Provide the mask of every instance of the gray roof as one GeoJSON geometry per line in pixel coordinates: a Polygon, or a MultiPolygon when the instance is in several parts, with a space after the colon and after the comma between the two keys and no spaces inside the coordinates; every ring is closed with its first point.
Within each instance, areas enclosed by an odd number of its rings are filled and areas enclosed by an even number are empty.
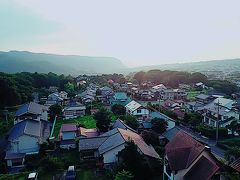
{"type": "Polygon", "coordinates": [[[107,140],[108,136],[98,136],[98,137],[82,138],[80,138],[79,143],[79,150],[85,150],[98,149],[101,144],[105,141],[107,140]]]}
{"type": "Polygon", "coordinates": [[[36,114],[37,115],[41,114],[43,110],[47,110],[49,109],[45,106],[38,104],[34,102],[32,102],[25,104],[21,105],[21,106],[18,110],[17,109],[16,116],[20,116],[26,113],[36,114]]]}
{"type": "Polygon", "coordinates": [[[179,131],[181,131],[181,129],[175,126],[175,127],[172,128],[163,133],[162,136],[163,136],[169,140],[170,142],[172,140],[179,131]]]}
{"type": "Polygon", "coordinates": [[[33,120],[25,120],[23,121],[18,123],[14,125],[9,134],[9,138],[8,138],[10,141],[15,139],[24,134],[33,136],[38,137],[40,137],[40,128],[41,130],[39,121],[33,120]]]}
{"type": "Polygon", "coordinates": [[[38,121],[29,119],[20,122],[14,125],[10,131],[9,135],[8,140],[11,141],[25,134],[26,135],[28,135],[41,138],[45,138],[45,139],[49,137],[50,131],[50,123],[47,121],[38,121]]]}
{"type": "Polygon", "coordinates": [[[117,119],[113,125],[113,128],[119,128],[127,130],[130,130],[136,133],[137,131],[130,127],[126,124],[120,119],[117,119]]]}
{"type": "Polygon", "coordinates": [[[196,96],[196,98],[205,100],[206,99],[210,97],[209,95],[202,94],[198,94],[200,95],[196,96]]]}

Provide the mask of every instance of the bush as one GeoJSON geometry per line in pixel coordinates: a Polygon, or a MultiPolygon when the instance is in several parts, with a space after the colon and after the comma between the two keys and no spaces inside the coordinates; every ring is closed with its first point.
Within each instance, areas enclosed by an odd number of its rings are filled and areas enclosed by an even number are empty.
{"type": "MultiPolygon", "coordinates": [[[[215,138],[216,136],[216,128],[213,128],[208,126],[202,125],[198,125],[196,129],[204,136],[211,138],[215,138]]],[[[224,138],[228,136],[228,130],[225,128],[219,128],[219,138],[224,138]]]]}

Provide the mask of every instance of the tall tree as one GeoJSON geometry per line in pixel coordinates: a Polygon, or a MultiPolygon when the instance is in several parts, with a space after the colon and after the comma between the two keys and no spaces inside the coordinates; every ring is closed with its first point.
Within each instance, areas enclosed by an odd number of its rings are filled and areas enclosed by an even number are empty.
{"type": "Polygon", "coordinates": [[[108,131],[110,125],[111,119],[110,113],[105,109],[103,108],[101,109],[96,113],[94,114],[94,118],[96,121],[96,125],[100,132],[104,132],[108,131]]]}
{"type": "Polygon", "coordinates": [[[121,115],[125,115],[126,111],[126,110],[125,106],[124,106],[120,104],[117,104],[113,105],[111,109],[114,114],[120,116],[121,115]]]}
{"type": "Polygon", "coordinates": [[[165,132],[168,127],[168,123],[163,119],[157,118],[155,118],[151,120],[152,125],[152,129],[157,133],[160,133],[161,134],[165,132]]]}

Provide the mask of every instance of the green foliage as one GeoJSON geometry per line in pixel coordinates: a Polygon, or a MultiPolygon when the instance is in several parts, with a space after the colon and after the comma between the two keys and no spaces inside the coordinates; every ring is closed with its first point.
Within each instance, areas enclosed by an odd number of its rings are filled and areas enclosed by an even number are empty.
{"type": "Polygon", "coordinates": [[[151,81],[157,83],[162,83],[168,86],[175,87],[176,87],[181,83],[189,83],[206,82],[207,78],[206,76],[200,73],[189,73],[185,72],[175,71],[163,70],[165,71],[157,70],[151,70],[147,72],[145,72],[141,71],[135,74],[134,77],[138,82],[139,83],[141,83],[145,81],[151,81]]]}
{"type": "Polygon", "coordinates": [[[201,122],[201,118],[202,119],[200,114],[198,113],[185,113],[185,115],[183,121],[184,122],[189,125],[193,127],[194,127],[198,126],[201,122]]]}
{"type": "MultiPolygon", "coordinates": [[[[204,136],[211,138],[215,138],[216,136],[216,128],[214,128],[204,125],[200,125],[195,128],[204,136]]],[[[228,136],[228,130],[225,128],[219,128],[218,134],[219,132],[219,138],[223,138],[228,136]]]]}
{"type": "Polygon", "coordinates": [[[101,109],[96,113],[94,114],[94,118],[96,121],[96,125],[100,132],[104,132],[108,131],[110,125],[111,119],[110,113],[105,109],[101,108],[103,109],[101,109]]]}
{"type": "Polygon", "coordinates": [[[42,166],[44,170],[47,171],[55,171],[61,169],[65,168],[64,167],[64,164],[62,160],[60,158],[51,156],[47,156],[41,161],[40,165],[41,163],[41,168],[42,166]]]}
{"type": "Polygon", "coordinates": [[[115,178],[115,180],[133,180],[134,178],[134,177],[131,172],[127,171],[126,171],[123,169],[122,171],[118,172],[115,178]]]}
{"type": "Polygon", "coordinates": [[[159,145],[159,142],[158,135],[155,131],[151,130],[145,130],[141,132],[141,135],[144,140],[147,144],[150,144],[154,146],[157,145],[159,145]]]}
{"type": "Polygon", "coordinates": [[[152,125],[152,129],[157,133],[160,133],[161,134],[165,132],[168,127],[168,123],[164,120],[159,118],[155,118],[151,120],[152,125]]]}
{"type": "Polygon", "coordinates": [[[62,109],[63,109],[61,105],[55,104],[51,106],[50,105],[49,110],[50,118],[53,120],[55,116],[58,116],[62,114],[62,109]]]}
{"type": "Polygon", "coordinates": [[[132,128],[136,130],[139,126],[139,122],[138,122],[136,117],[131,115],[127,114],[128,115],[120,116],[120,119],[124,120],[125,123],[132,128]]]}
{"type": "Polygon", "coordinates": [[[230,131],[231,129],[232,134],[234,134],[234,132],[238,130],[240,127],[240,123],[236,122],[238,121],[236,120],[234,121],[233,121],[228,125],[225,127],[228,128],[230,131]]]}
{"type": "Polygon", "coordinates": [[[46,89],[50,87],[51,86],[55,86],[59,88],[59,90],[64,90],[65,84],[71,85],[70,86],[71,91],[72,89],[72,83],[74,82],[72,77],[68,76],[61,75],[59,76],[53,73],[44,74],[34,73],[23,72],[21,73],[12,74],[0,73],[0,108],[6,106],[11,106],[21,104],[32,100],[33,98],[32,96],[33,92],[39,92],[40,95],[47,95],[47,93],[46,89]]]}
{"type": "Polygon", "coordinates": [[[220,81],[222,80],[210,80],[209,82],[208,80],[207,86],[212,87],[217,91],[219,91],[228,95],[232,95],[231,94],[236,92],[240,89],[236,86],[238,85],[233,84],[232,82],[224,80],[220,81]]]}
{"type": "Polygon", "coordinates": [[[111,110],[114,114],[118,116],[123,115],[125,115],[126,111],[126,110],[125,106],[124,106],[120,104],[116,104],[112,106],[111,110]]]}
{"type": "Polygon", "coordinates": [[[225,152],[225,156],[226,160],[230,163],[234,161],[235,160],[240,157],[240,151],[239,147],[235,146],[232,147],[231,147],[225,152]]]}

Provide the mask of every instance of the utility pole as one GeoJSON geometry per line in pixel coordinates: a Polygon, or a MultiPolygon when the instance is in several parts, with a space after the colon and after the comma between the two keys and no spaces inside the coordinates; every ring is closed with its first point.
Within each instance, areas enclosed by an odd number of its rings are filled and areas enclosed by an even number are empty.
{"type": "Polygon", "coordinates": [[[217,104],[218,108],[217,106],[218,109],[217,111],[217,115],[216,128],[216,144],[217,144],[219,136],[219,116],[220,118],[219,111],[219,99],[217,104]]]}

